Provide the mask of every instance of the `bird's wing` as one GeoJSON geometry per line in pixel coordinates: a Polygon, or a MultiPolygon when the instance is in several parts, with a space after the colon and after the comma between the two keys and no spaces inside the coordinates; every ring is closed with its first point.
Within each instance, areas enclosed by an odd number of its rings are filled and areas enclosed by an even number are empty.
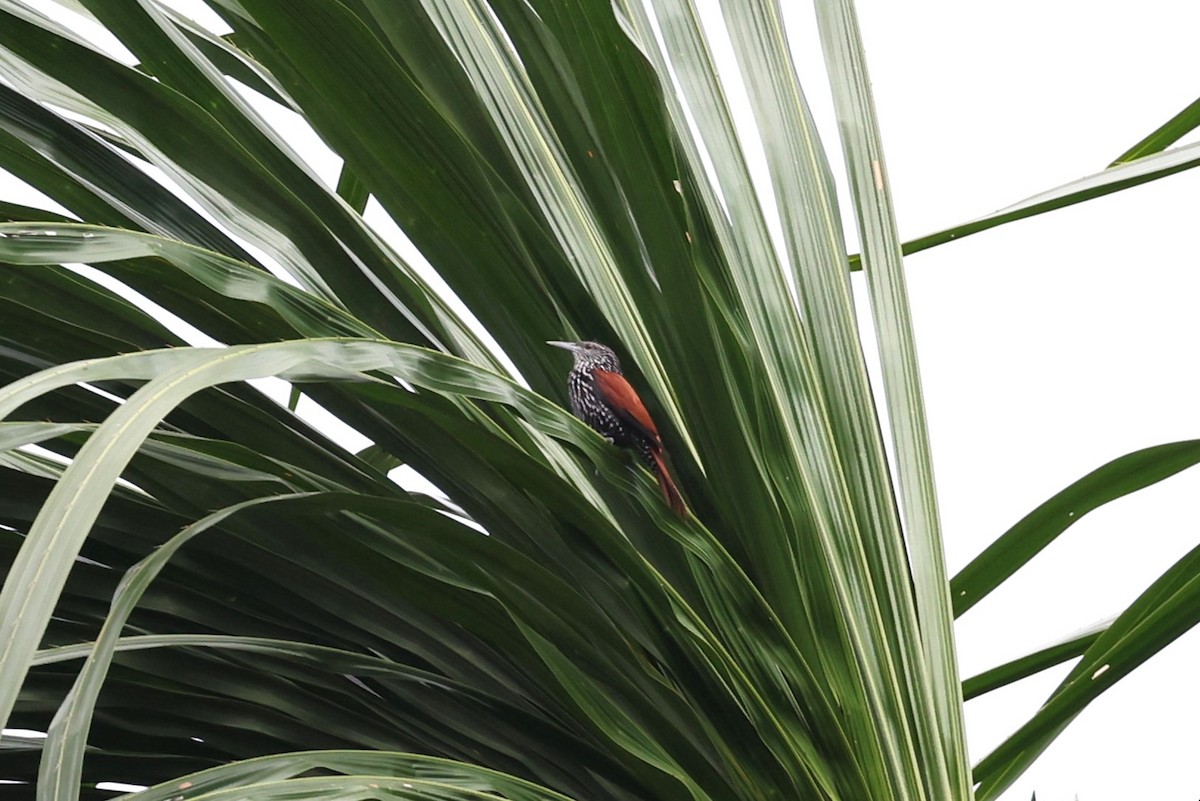
{"type": "Polygon", "coordinates": [[[598,369],[593,372],[595,385],[600,396],[619,417],[639,430],[656,444],[661,445],[659,433],[649,413],[635,390],[625,377],[619,373],[598,369]]]}

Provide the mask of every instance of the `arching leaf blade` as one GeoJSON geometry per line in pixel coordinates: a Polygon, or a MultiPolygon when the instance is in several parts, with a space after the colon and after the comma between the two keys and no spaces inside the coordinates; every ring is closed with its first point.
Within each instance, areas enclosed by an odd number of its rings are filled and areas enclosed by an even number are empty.
{"type": "MultiPolygon", "coordinates": [[[[902,247],[903,253],[908,255],[1012,222],[1038,215],[1143,184],[1200,166],[1200,144],[1193,144],[1113,166],[1103,171],[1040,193],[980,218],[905,242],[902,247]]],[[[861,269],[861,256],[851,256],[851,269],[861,269]]]]}
{"type": "Polygon", "coordinates": [[[1200,622],[1200,547],[1184,556],[1152,584],[1091,643],[1078,663],[1035,714],[1014,733],[975,766],[974,777],[979,783],[977,798],[987,801],[997,798],[1090,703],[1135,669],[1200,622]]]}
{"type": "Polygon", "coordinates": [[[955,616],[962,615],[1023,566],[1083,516],[1107,503],[1161,481],[1200,462],[1200,440],[1187,440],[1143,449],[1117,458],[1086,475],[1040,505],[997,539],[950,580],[955,616]]]}
{"type": "Polygon", "coordinates": [[[1200,98],[1190,104],[1169,120],[1119,156],[1109,166],[1110,168],[1121,164],[1135,161],[1146,156],[1162,152],[1190,132],[1200,126],[1200,98]]]}
{"type": "Polygon", "coordinates": [[[970,700],[1059,664],[1082,655],[1112,623],[1111,619],[1071,635],[1058,642],[963,680],[963,700],[970,700]]]}

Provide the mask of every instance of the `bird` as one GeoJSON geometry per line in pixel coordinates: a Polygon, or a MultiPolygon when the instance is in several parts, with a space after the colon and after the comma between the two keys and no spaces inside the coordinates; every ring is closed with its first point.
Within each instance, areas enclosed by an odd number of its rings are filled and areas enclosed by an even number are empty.
{"type": "Polygon", "coordinates": [[[680,516],[687,517],[687,506],[666,465],[664,447],[656,426],[637,392],[622,373],[617,356],[611,348],[593,341],[547,341],[547,344],[570,351],[575,359],[568,377],[568,394],[572,413],[613,444],[635,451],[656,478],[660,491],[669,507],[680,516]]]}

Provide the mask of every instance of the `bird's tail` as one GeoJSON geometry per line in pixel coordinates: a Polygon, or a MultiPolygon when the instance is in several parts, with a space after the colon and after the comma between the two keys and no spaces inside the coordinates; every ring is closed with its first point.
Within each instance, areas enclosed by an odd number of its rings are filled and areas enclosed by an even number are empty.
{"type": "Polygon", "coordinates": [[[665,463],[660,450],[651,450],[650,455],[661,493],[669,507],[680,516],[687,518],[688,508],[665,463]]]}

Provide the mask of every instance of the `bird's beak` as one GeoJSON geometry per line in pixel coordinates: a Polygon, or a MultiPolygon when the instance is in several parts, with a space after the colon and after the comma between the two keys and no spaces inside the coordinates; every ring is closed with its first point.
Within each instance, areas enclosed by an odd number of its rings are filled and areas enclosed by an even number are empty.
{"type": "Polygon", "coordinates": [[[574,352],[577,348],[577,343],[568,341],[546,341],[546,344],[556,347],[574,352]]]}

